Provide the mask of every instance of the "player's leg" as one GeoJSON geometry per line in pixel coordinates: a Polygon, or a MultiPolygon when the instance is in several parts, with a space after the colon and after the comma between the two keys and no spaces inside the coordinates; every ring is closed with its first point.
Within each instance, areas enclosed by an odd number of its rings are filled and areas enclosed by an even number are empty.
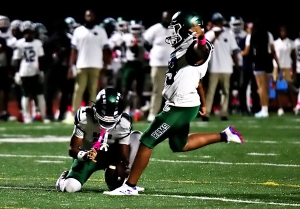
{"type": "Polygon", "coordinates": [[[91,69],[87,69],[88,77],[87,83],[89,94],[89,101],[94,101],[96,97],[97,93],[99,77],[101,69],[95,68],[89,68],[91,69]]]}
{"type": "Polygon", "coordinates": [[[130,114],[130,104],[131,106],[128,96],[128,94],[130,90],[135,76],[134,73],[134,69],[132,66],[132,62],[130,61],[126,63],[122,69],[122,78],[121,83],[122,95],[125,102],[125,112],[129,114],[130,114]]]}
{"type": "Polygon", "coordinates": [[[142,132],[138,131],[133,131],[130,135],[130,146],[129,163],[129,168],[131,169],[133,163],[137,153],[140,143],[140,139],[142,135],[142,132]]]}
{"type": "Polygon", "coordinates": [[[139,147],[133,163],[131,169],[128,179],[123,186],[125,187],[120,187],[112,191],[108,192],[104,192],[104,194],[113,195],[119,195],[128,194],[127,188],[130,194],[135,194],[133,195],[139,194],[137,190],[136,185],[142,173],[148,164],[153,148],[167,138],[168,138],[171,132],[171,127],[179,120],[179,116],[175,113],[172,107],[165,107],[163,112],[157,115],[153,121],[150,125],[142,135],[140,141],[139,147]],[[123,191],[125,188],[125,194],[123,191]]]}
{"type": "Polygon", "coordinates": [[[75,158],[71,167],[70,171],[64,171],[59,178],[56,183],[56,187],[59,191],[66,192],[76,192],[80,191],[82,186],[88,179],[91,175],[91,174],[97,170],[97,166],[96,163],[88,161],[80,161],[76,159],[75,158]]]}
{"type": "Polygon", "coordinates": [[[298,90],[297,103],[296,107],[294,109],[296,115],[298,115],[300,111],[300,73],[297,73],[297,82],[298,90]]]}
{"type": "Polygon", "coordinates": [[[37,103],[41,116],[43,122],[49,122],[49,119],[46,118],[46,104],[45,100],[43,84],[41,82],[39,76],[34,76],[33,78],[32,87],[33,92],[32,92],[35,97],[36,95],[37,101],[37,103]]]}
{"type": "Polygon", "coordinates": [[[78,69],[77,71],[77,75],[76,75],[74,91],[72,102],[72,114],[74,115],[78,109],[79,109],[83,98],[83,94],[86,89],[88,77],[88,75],[86,71],[86,69],[78,69]]]}
{"type": "Polygon", "coordinates": [[[217,86],[219,82],[220,73],[210,73],[209,76],[209,83],[208,88],[206,102],[207,100],[207,112],[206,116],[203,117],[203,121],[208,121],[209,119],[210,114],[212,109],[214,98],[215,93],[217,86]]]}
{"type": "Polygon", "coordinates": [[[21,77],[22,85],[21,83],[22,90],[22,94],[21,103],[24,120],[24,123],[29,123],[33,120],[31,120],[30,111],[29,100],[30,102],[31,88],[32,77],[21,77]]]}

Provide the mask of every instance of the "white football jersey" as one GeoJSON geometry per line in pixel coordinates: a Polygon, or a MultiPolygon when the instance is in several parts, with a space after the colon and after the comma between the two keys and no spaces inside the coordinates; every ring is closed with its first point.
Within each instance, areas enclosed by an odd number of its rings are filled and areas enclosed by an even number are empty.
{"type": "Polygon", "coordinates": [[[130,33],[127,33],[123,35],[123,40],[125,44],[126,48],[125,56],[127,61],[134,61],[138,60],[139,61],[143,61],[144,59],[145,50],[144,45],[144,40],[142,36],[138,37],[137,41],[138,43],[138,51],[137,53],[133,53],[130,48],[131,46],[132,48],[135,39],[134,35],[130,33]]]}
{"type": "Polygon", "coordinates": [[[166,100],[166,105],[174,106],[179,107],[192,107],[200,105],[200,98],[197,90],[200,80],[205,76],[211,56],[213,49],[213,45],[207,41],[206,48],[210,51],[208,56],[205,62],[200,65],[189,65],[186,59],[186,52],[195,42],[191,36],[189,39],[185,41],[179,46],[171,53],[170,58],[168,65],[168,71],[166,75],[164,87],[162,94],[166,100]]]}
{"type": "MultiPolygon", "coordinates": [[[[95,119],[93,111],[91,107],[87,106],[85,107],[81,107],[77,112],[75,116],[75,125],[73,133],[76,137],[84,139],[80,147],[84,150],[88,150],[92,148],[94,142],[98,141],[99,136],[101,132],[101,128],[95,119]]],[[[113,129],[109,131],[108,138],[108,144],[112,144],[116,142],[120,144],[124,144],[129,145],[130,141],[130,136],[132,129],[132,125],[131,120],[129,115],[123,113],[121,119],[113,129]]]]}
{"type": "Polygon", "coordinates": [[[42,43],[40,40],[36,39],[30,42],[26,42],[24,38],[22,38],[16,42],[16,47],[13,54],[13,60],[21,60],[20,66],[19,73],[21,77],[27,77],[37,75],[39,71],[39,63],[38,58],[44,56],[44,52],[43,48],[42,43]]]}
{"type": "Polygon", "coordinates": [[[124,42],[123,43],[122,33],[118,31],[115,31],[111,36],[108,41],[109,47],[114,50],[113,55],[113,59],[110,67],[116,72],[117,71],[122,67],[122,51],[119,49],[115,50],[116,47],[121,48],[121,47],[124,42]]]}
{"type": "Polygon", "coordinates": [[[295,46],[297,59],[297,64],[296,62],[297,66],[296,69],[297,73],[300,73],[300,38],[297,38],[294,42],[295,46]]]}

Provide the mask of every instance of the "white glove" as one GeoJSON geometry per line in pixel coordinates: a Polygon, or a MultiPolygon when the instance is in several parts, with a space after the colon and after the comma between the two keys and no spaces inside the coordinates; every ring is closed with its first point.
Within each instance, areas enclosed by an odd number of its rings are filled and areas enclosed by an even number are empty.
{"type": "Polygon", "coordinates": [[[44,82],[44,72],[43,71],[39,71],[38,75],[39,77],[39,81],[42,85],[44,82]]]}
{"type": "Polygon", "coordinates": [[[20,77],[19,73],[16,73],[14,77],[14,80],[17,85],[21,85],[22,83],[21,77],[20,77]]]}

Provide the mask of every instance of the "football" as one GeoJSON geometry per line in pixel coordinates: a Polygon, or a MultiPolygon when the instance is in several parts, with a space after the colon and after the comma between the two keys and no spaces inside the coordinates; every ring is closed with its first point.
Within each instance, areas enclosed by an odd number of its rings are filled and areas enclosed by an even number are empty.
{"type": "Polygon", "coordinates": [[[121,186],[124,182],[125,178],[127,178],[129,173],[127,168],[122,164],[118,164],[117,166],[111,165],[105,170],[105,181],[107,185],[110,190],[113,190],[121,186]]]}

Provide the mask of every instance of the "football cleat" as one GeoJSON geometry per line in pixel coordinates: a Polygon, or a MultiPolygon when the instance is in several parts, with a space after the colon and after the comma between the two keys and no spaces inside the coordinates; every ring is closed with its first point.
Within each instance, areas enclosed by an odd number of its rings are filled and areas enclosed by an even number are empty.
{"type": "Polygon", "coordinates": [[[143,187],[136,186],[136,190],[139,192],[144,192],[145,190],[145,188],[143,187]]]}
{"type": "Polygon", "coordinates": [[[66,178],[69,172],[70,171],[64,171],[60,176],[57,181],[56,184],[56,189],[59,190],[60,190],[60,181],[66,178]]]}
{"type": "Polygon", "coordinates": [[[233,142],[236,143],[243,144],[244,142],[243,138],[240,133],[235,130],[234,127],[231,126],[227,127],[224,131],[220,132],[224,134],[227,136],[227,143],[233,142]]]}
{"type": "Polygon", "coordinates": [[[104,191],[103,194],[110,195],[120,196],[121,195],[139,195],[136,185],[135,187],[129,187],[128,185],[124,184],[122,186],[112,191],[104,191]]]}

